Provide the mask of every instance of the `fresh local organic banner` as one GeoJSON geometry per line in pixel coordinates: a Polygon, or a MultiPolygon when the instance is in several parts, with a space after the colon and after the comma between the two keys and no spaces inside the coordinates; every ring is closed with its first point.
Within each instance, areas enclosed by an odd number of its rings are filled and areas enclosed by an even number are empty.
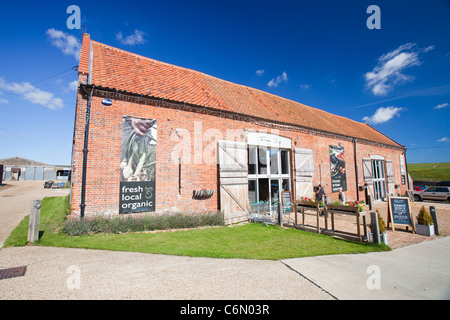
{"type": "Polygon", "coordinates": [[[156,164],[156,152],[157,130],[156,120],[150,119],[135,118],[127,116],[123,116],[122,123],[122,136],[120,173],[121,177],[120,184],[120,199],[119,203],[120,207],[119,213],[129,213],[138,212],[155,211],[155,186],[156,164]]]}
{"type": "Polygon", "coordinates": [[[342,192],[347,190],[346,175],[345,163],[344,158],[344,147],[338,146],[330,146],[330,154],[331,172],[332,188],[332,192],[338,192],[338,188],[342,188],[342,192]]]}

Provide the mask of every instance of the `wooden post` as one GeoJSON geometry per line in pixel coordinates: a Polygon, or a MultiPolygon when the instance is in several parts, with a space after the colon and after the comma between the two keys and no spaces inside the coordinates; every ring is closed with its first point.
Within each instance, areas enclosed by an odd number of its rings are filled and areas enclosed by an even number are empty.
{"type": "Polygon", "coordinates": [[[283,227],[283,207],[281,201],[278,201],[278,218],[280,227],[283,227]]]}
{"type": "Polygon", "coordinates": [[[39,238],[39,228],[40,216],[41,200],[33,200],[32,202],[31,200],[31,205],[29,219],[28,236],[27,241],[32,242],[36,242],[39,238]]]}
{"type": "Polygon", "coordinates": [[[438,236],[439,234],[438,222],[437,217],[436,211],[434,206],[431,206],[429,207],[431,216],[432,217],[435,231],[435,235],[438,236]]]}
{"type": "Polygon", "coordinates": [[[293,207],[295,212],[295,224],[296,226],[298,222],[297,213],[298,213],[297,210],[297,205],[294,203],[293,207]]]}
{"type": "Polygon", "coordinates": [[[372,231],[373,241],[375,244],[380,244],[379,229],[378,220],[378,216],[376,212],[370,212],[371,220],[371,226],[372,231]]]}

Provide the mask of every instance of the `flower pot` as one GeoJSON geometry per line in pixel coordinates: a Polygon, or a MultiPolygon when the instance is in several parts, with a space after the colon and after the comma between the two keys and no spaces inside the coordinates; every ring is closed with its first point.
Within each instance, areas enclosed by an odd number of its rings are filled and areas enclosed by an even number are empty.
{"type": "Polygon", "coordinates": [[[421,235],[428,236],[435,236],[434,225],[423,225],[416,223],[416,233],[421,235]]]}
{"type": "Polygon", "coordinates": [[[388,245],[388,240],[387,233],[385,232],[382,234],[380,234],[380,241],[386,245],[388,245]]]}
{"type": "MultiPolygon", "coordinates": [[[[380,241],[380,243],[384,243],[384,244],[388,245],[388,239],[387,234],[385,231],[384,233],[379,235],[380,241]]],[[[368,236],[369,242],[374,242],[373,236],[372,232],[368,232],[368,236]]]]}

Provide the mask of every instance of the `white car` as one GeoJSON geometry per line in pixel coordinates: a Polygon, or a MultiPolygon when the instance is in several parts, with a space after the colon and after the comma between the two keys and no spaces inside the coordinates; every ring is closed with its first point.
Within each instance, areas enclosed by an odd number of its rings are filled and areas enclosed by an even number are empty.
{"type": "Polygon", "coordinates": [[[442,186],[432,186],[434,187],[430,187],[423,191],[415,191],[414,194],[414,200],[416,201],[429,200],[440,200],[450,202],[450,187],[442,186]]]}

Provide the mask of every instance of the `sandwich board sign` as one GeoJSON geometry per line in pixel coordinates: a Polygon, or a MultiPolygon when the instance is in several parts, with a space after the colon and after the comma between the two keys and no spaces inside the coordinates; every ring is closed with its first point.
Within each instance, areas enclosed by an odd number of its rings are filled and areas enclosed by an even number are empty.
{"type": "Polygon", "coordinates": [[[388,202],[388,228],[392,222],[392,230],[395,231],[395,225],[404,226],[408,227],[411,226],[414,234],[415,233],[415,229],[412,214],[409,197],[389,197],[388,202]]]}

